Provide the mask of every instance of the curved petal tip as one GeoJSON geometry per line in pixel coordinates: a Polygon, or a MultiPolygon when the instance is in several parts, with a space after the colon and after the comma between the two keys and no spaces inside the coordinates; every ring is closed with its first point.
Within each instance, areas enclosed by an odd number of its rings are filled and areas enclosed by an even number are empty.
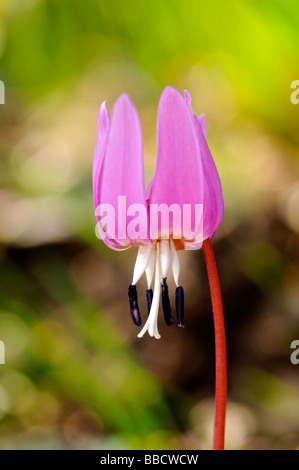
{"type": "Polygon", "coordinates": [[[191,108],[191,102],[192,100],[191,95],[189,91],[185,89],[184,92],[184,94],[185,100],[189,107],[191,108]]]}

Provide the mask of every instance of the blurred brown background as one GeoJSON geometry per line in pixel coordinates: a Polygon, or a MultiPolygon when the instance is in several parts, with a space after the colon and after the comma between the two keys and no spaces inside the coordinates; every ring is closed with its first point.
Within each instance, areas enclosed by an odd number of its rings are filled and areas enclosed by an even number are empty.
{"type": "MultiPolygon", "coordinates": [[[[214,409],[214,334],[208,284],[202,251],[180,253],[182,283],[186,298],[185,329],[164,326],[160,315],[161,340],[135,337],[139,331],[131,322],[126,295],[137,251],[133,248],[121,254],[111,251],[95,237],[91,176],[98,106],[106,98],[111,112],[114,100],[126,90],[140,112],[144,138],[146,184],[151,178],[155,167],[156,113],[160,93],[166,84],[191,91],[195,114],[207,114],[208,141],[222,180],[225,205],[225,217],[213,241],[222,286],[228,345],[229,398],[227,422],[227,449],[296,449],[299,444],[299,367],[290,363],[291,342],[299,337],[299,180],[298,127],[299,105],[291,104],[291,82],[299,78],[298,61],[299,37],[299,10],[296,0],[221,2],[151,0],[147,2],[112,0],[60,0],[2,0],[0,7],[0,78],[5,84],[5,104],[0,106],[0,339],[5,343],[6,365],[0,365],[0,449],[210,449],[214,409]]],[[[146,310],[143,280],[138,289],[144,319],[146,310]]],[[[174,304],[174,286],[170,283],[171,300],[174,304]]]]}

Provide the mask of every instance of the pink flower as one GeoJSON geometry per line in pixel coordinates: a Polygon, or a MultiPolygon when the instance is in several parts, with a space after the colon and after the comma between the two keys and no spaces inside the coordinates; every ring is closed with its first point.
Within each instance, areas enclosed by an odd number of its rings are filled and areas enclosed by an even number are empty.
{"type": "Polygon", "coordinates": [[[223,213],[223,201],[221,185],[217,170],[206,141],[206,125],[204,116],[195,117],[192,110],[190,93],[185,90],[185,99],[175,88],[166,87],[162,93],[159,104],[157,130],[157,160],[155,174],[146,192],[144,188],[142,135],[138,114],[128,95],[123,94],[115,101],[111,123],[105,101],[100,106],[98,120],[98,129],[93,168],[93,194],[99,233],[106,245],[115,250],[123,250],[137,244],[139,248],[132,283],[129,287],[129,298],[131,314],[135,324],[141,325],[137,296],[136,284],[145,271],[148,284],[147,295],[149,314],[144,326],[138,336],[142,337],[146,331],[152,336],[160,338],[157,325],[160,295],[162,289],[162,303],[165,320],[169,326],[173,322],[166,280],[168,270],[171,266],[176,287],[176,307],[179,325],[183,327],[184,295],[183,289],[179,284],[179,269],[178,250],[200,248],[204,240],[212,238],[222,219],[223,213]],[[154,295],[150,286],[155,272],[154,295]]]}

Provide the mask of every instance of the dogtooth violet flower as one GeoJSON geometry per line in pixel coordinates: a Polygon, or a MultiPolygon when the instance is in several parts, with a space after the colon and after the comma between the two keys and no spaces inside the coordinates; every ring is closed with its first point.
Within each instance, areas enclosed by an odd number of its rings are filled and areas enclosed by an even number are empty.
{"type": "Polygon", "coordinates": [[[138,326],[142,324],[138,303],[136,284],[145,271],[149,288],[146,293],[149,314],[144,326],[138,336],[143,336],[146,331],[156,338],[160,338],[157,325],[160,294],[166,325],[171,325],[173,321],[166,280],[168,270],[171,264],[176,290],[176,307],[179,325],[184,326],[184,290],[179,284],[179,268],[178,250],[201,248],[203,240],[212,238],[223,217],[223,201],[220,181],[216,167],[206,141],[206,124],[204,115],[197,118],[193,115],[190,94],[185,90],[185,99],[175,88],[166,87],[161,95],[158,112],[157,131],[157,163],[154,177],[145,194],[144,187],[142,135],[138,114],[128,95],[122,94],[115,102],[111,121],[106,105],[106,101],[101,104],[98,117],[98,129],[93,168],[93,194],[99,233],[106,245],[115,250],[123,250],[135,245],[139,246],[132,282],[129,288],[130,309],[133,321],[138,326]],[[169,217],[152,217],[161,205],[168,208],[168,215],[175,209],[179,209],[179,213],[173,214],[172,225],[169,217]],[[107,208],[113,208],[112,215],[104,217],[107,208]],[[155,273],[154,293],[150,287],[155,273]],[[189,225],[186,217],[182,217],[183,209],[189,217],[189,225]]]}
{"type": "Polygon", "coordinates": [[[99,107],[98,127],[93,166],[93,195],[99,235],[110,249],[122,251],[136,244],[139,248],[131,282],[128,291],[131,316],[137,326],[142,325],[138,302],[136,285],[142,275],[146,273],[148,288],[146,292],[148,316],[138,336],[142,337],[146,331],[155,338],[161,338],[158,329],[158,315],[160,296],[165,320],[169,326],[173,323],[173,319],[166,280],[168,271],[171,266],[176,289],[176,310],[179,326],[184,326],[184,290],[179,284],[180,267],[177,251],[202,248],[207,268],[212,301],[215,334],[216,382],[214,441],[214,449],[223,449],[226,405],[226,355],[225,332],[221,294],[217,270],[211,240],[222,219],[224,209],[221,185],[215,164],[206,141],[206,124],[204,115],[197,117],[193,114],[190,93],[185,90],[184,98],[175,88],[167,86],[163,91],[159,102],[157,124],[157,157],[155,174],[146,191],[144,187],[142,134],[138,114],[127,94],[122,94],[114,104],[111,121],[105,100],[99,107]],[[154,290],[150,288],[155,275],[154,290]]]}

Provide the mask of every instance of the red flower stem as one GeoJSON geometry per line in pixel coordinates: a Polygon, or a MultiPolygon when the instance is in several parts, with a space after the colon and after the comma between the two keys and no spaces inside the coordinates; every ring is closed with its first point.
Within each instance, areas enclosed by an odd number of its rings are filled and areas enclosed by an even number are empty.
{"type": "Polygon", "coordinates": [[[203,251],[205,259],[209,281],[213,312],[215,336],[216,377],[215,398],[215,410],[214,433],[213,450],[224,450],[225,421],[226,409],[227,387],[226,345],[225,328],[221,292],[217,268],[212,247],[211,241],[208,237],[203,243],[203,251]]]}

